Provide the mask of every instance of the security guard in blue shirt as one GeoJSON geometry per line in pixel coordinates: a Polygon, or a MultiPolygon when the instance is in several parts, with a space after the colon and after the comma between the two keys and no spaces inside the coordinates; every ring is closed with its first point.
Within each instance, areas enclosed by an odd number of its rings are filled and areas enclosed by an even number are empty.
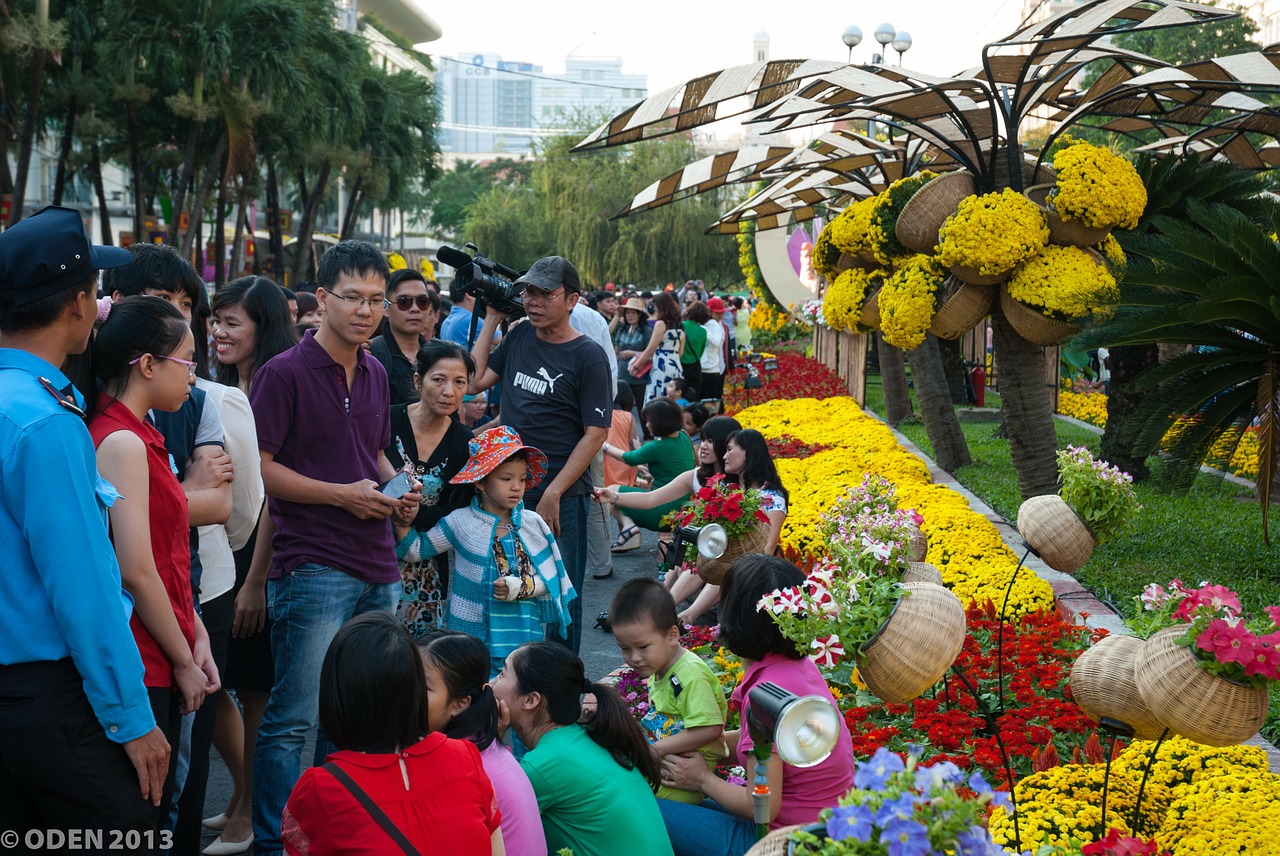
{"type": "Polygon", "coordinates": [[[122,249],[92,245],[78,211],[50,206],[0,234],[0,552],[5,570],[0,575],[0,829],[17,833],[16,850],[58,849],[58,834],[84,829],[83,850],[108,850],[114,842],[132,843],[128,850],[153,850],[164,844],[154,827],[171,749],[154,721],[143,682],[143,664],[128,624],[133,602],[121,586],[121,575],[105,524],[105,511],[117,494],[97,473],[94,449],[83,418],[84,399],[60,370],[69,355],[84,353],[96,316],[97,271],[127,264],[132,257],[122,249]]]}

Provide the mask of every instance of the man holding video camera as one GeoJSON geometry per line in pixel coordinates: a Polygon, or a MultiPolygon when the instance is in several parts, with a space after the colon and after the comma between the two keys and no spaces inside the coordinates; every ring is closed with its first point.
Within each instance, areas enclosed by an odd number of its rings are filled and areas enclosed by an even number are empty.
{"type": "Polygon", "coordinates": [[[613,379],[605,355],[599,345],[570,326],[570,315],[580,296],[581,285],[577,269],[565,258],[553,255],[539,260],[514,283],[523,288],[523,306],[529,322],[513,325],[496,350],[490,351],[498,325],[508,317],[490,306],[471,353],[476,363],[475,379],[468,392],[474,394],[500,383],[503,423],[517,430],[523,442],[541,449],[549,458],[548,477],[525,495],[525,503],[545,519],[555,533],[570,579],[580,595],[570,605],[569,646],[578,652],[582,625],[582,592],[585,573],[587,532],[586,523],[592,486],[586,471],[603,444],[611,421],[613,379]]]}

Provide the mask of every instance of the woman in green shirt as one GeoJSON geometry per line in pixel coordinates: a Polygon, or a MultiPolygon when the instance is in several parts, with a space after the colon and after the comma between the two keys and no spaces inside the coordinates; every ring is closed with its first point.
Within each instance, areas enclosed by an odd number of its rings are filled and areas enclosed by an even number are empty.
{"type": "Polygon", "coordinates": [[[502,712],[527,750],[520,763],[536,793],[549,855],[569,847],[576,856],[610,856],[622,852],[636,856],[674,856],[653,791],[658,783],[658,766],[639,725],[613,688],[587,681],[582,661],[563,644],[535,641],[510,653],[491,687],[502,712]],[[595,710],[585,725],[578,722],[582,717],[584,696],[594,696],[595,710]]]}
{"type": "MultiPolygon", "coordinates": [[[[659,398],[651,401],[643,408],[641,416],[654,439],[631,452],[605,443],[603,453],[630,466],[646,465],[652,477],[651,490],[661,488],[694,466],[692,442],[683,430],[683,410],[671,399],[659,398]]],[[[620,532],[612,548],[613,552],[623,552],[635,549],[640,546],[640,528],[656,531],[669,531],[670,527],[662,525],[662,518],[672,510],[680,508],[685,503],[685,497],[652,508],[630,509],[631,518],[614,507],[620,532]]],[[[644,488],[616,485],[610,485],[607,489],[617,492],[644,492],[644,488]]]]}
{"type": "Polygon", "coordinates": [[[682,325],[685,331],[687,344],[681,356],[681,368],[683,376],[690,386],[689,399],[693,400],[701,394],[702,376],[701,360],[707,341],[707,331],[701,326],[712,318],[706,303],[697,300],[686,308],[682,325]]]}

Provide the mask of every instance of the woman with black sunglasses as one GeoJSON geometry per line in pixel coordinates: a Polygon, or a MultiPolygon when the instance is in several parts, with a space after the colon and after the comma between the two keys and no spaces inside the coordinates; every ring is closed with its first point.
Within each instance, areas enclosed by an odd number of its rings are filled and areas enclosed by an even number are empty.
{"type": "Polygon", "coordinates": [[[412,268],[394,271],[388,281],[387,294],[388,305],[381,334],[370,340],[370,352],[386,369],[390,390],[390,402],[392,406],[419,401],[419,395],[413,380],[415,359],[421,346],[434,336],[439,313],[440,304],[438,295],[428,287],[422,274],[412,268]]]}

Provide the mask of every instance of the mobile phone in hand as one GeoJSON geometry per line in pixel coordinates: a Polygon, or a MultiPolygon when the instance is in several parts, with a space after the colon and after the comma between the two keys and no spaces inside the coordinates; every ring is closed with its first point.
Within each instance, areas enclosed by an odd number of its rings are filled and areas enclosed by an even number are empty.
{"type": "Polygon", "coordinates": [[[410,476],[404,471],[400,471],[390,479],[376,487],[379,492],[392,499],[399,499],[414,489],[414,483],[410,476]]]}

